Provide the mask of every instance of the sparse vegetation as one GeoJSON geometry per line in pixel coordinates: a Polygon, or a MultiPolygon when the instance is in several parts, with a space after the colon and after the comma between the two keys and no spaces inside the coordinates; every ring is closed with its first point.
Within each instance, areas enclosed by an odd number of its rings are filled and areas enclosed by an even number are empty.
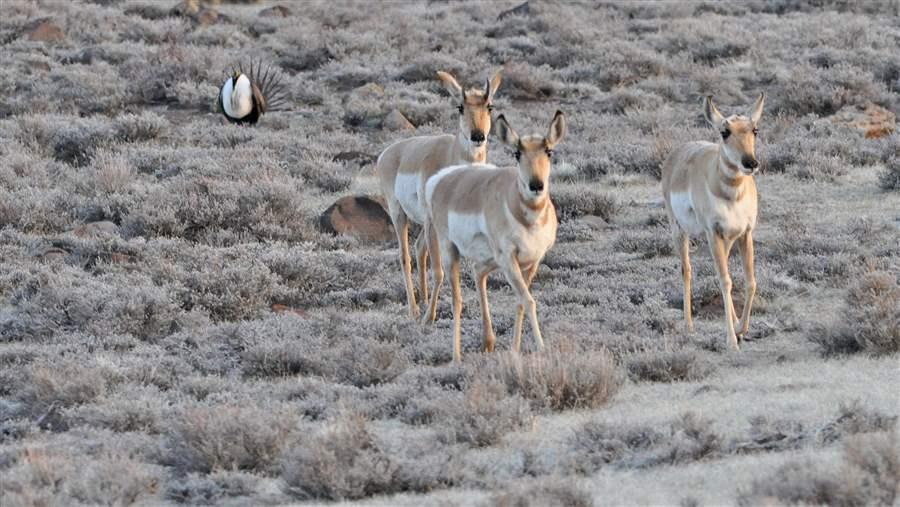
{"type": "Polygon", "coordinates": [[[824,329],[812,336],[812,340],[819,344],[826,355],[843,354],[861,352],[880,355],[896,354],[900,349],[900,283],[894,273],[875,271],[865,274],[848,289],[840,322],[832,328],[824,329]]]}
{"type": "Polygon", "coordinates": [[[749,489],[739,495],[738,505],[746,506],[775,501],[783,504],[834,505],[892,505],[900,494],[897,487],[900,482],[900,449],[898,445],[896,432],[891,431],[851,438],[844,446],[842,461],[837,467],[806,461],[793,461],[782,466],[769,477],[755,481],[749,489]]]}
{"type": "MultiPolygon", "coordinates": [[[[849,505],[897,503],[897,359],[900,348],[897,223],[900,137],[889,125],[873,126],[873,137],[834,114],[900,110],[896,1],[782,0],[651,2],[527,2],[528,7],[498,18],[523,0],[378,3],[319,0],[302,2],[207,0],[42,2],[3,0],[0,24],[0,307],[0,505],[268,505],[329,501],[422,505],[529,505],[658,504],[707,505],[818,502],[849,505]],[[319,214],[341,196],[376,193],[372,166],[382,149],[405,136],[449,131],[457,126],[456,102],[434,80],[441,68],[472,87],[503,70],[494,109],[535,134],[559,108],[569,117],[569,135],[553,156],[551,193],[561,220],[556,244],[545,258],[532,287],[548,348],[535,352],[527,322],[521,355],[509,351],[517,302],[500,272],[488,279],[498,352],[481,354],[480,308],[468,264],[463,266],[463,366],[451,365],[450,301],[445,286],[435,327],[422,326],[407,317],[395,245],[322,232],[319,214]],[[759,136],[760,219],[756,232],[758,300],[741,354],[722,353],[720,292],[705,243],[693,244],[695,334],[682,331],[680,270],[659,192],[659,166],[674,145],[717,137],[703,122],[699,99],[711,93],[725,111],[747,104],[762,90],[768,97],[759,136]],[[270,61],[284,71],[290,98],[286,111],[269,112],[254,129],[231,125],[213,111],[224,68],[253,56],[270,61]],[[388,131],[383,121],[394,110],[411,120],[416,130],[388,131]]],[[[490,138],[489,163],[513,165],[513,154],[490,138]]],[[[731,264],[736,305],[742,301],[743,278],[735,251],[731,264]]]]}

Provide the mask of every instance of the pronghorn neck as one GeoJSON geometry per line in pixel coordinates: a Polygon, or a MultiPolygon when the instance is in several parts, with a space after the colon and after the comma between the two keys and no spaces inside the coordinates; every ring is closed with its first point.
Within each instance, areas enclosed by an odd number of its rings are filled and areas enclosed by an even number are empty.
{"type": "Polygon", "coordinates": [[[747,178],[752,178],[752,176],[744,175],[738,166],[732,163],[728,158],[725,151],[725,147],[720,143],[718,147],[716,186],[712,190],[715,195],[732,200],[739,200],[743,193],[741,189],[747,178]]]}
{"type": "Polygon", "coordinates": [[[546,220],[548,204],[550,204],[549,193],[549,180],[546,184],[547,187],[541,196],[535,199],[527,193],[527,183],[523,183],[518,173],[515,182],[515,188],[508,193],[507,204],[511,212],[518,222],[524,226],[529,227],[535,224],[543,224],[546,220]]]}
{"type": "Polygon", "coordinates": [[[485,163],[487,156],[487,142],[485,142],[479,147],[473,149],[471,142],[463,136],[461,131],[455,138],[453,149],[459,160],[472,163],[485,163]]]}

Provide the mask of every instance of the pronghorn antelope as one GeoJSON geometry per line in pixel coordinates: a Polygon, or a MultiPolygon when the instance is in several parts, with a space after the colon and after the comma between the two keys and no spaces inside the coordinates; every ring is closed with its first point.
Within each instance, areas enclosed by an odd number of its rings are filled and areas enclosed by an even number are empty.
{"type": "Polygon", "coordinates": [[[713,103],[711,97],[707,97],[704,104],[704,117],[720,134],[720,140],[717,144],[701,141],[685,144],[672,152],[662,166],[662,187],[673,236],[675,249],[681,256],[684,288],[683,308],[688,332],[693,332],[691,310],[691,268],[689,256],[689,236],[706,236],[718,276],[724,303],[727,344],[733,350],[739,349],[735,326],[740,336],[748,333],[751,308],[756,289],[752,232],[756,225],[758,198],[754,175],[759,165],[755,153],[757,126],[763,111],[764,95],[760,94],[749,117],[741,115],[723,116],[713,103]],[[736,241],[741,252],[745,277],[745,299],[740,321],[737,320],[731,294],[732,282],[728,269],[728,258],[731,248],[736,241]]]}
{"type": "MultiPolygon", "coordinates": [[[[376,167],[380,187],[384,197],[397,235],[410,315],[418,319],[419,311],[414,292],[408,234],[409,222],[424,224],[426,217],[424,205],[425,181],[444,167],[469,162],[485,162],[487,155],[487,137],[491,129],[492,99],[502,80],[499,72],[486,82],[483,89],[464,90],[453,76],[445,72],[437,72],[438,76],[447,90],[459,101],[459,130],[457,134],[414,137],[396,142],[383,151],[377,160],[376,167]]],[[[429,241],[422,232],[415,242],[419,285],[423,301],[427,302],[427,276],[426,267],[429,241]]]]}
{"type": "Polygon", "coordinates": [[[275,110],[284,104],[286,100],[286,90],[281,80],[281,75],[274,69],[269,66],[262,68],[262,63],[258,61],[255,68],[251,60],[248,70],[244,72],[243,65],[239,65],[223,83],[217,101],[217,107],[229,122],[240,124],[246,123],[252,125],[256,124],[261,115],[271,110],[275,110]]]}
{"type": "Polygon", "coordinates": [[[553,245],[556,239],[557,219],[554,206],[549,197],[549,179],[552,151],[566,133],[565,116],[558,110],[551,123],[547,137],[533,135],[520,138],[501,115],[497,120],[497,135],[502,142],[515,148],[518,167],[499,168],[486,164],[466,164],[445,168],[427,181],[425,199],[429,216],[425,229],[432,242],[434,286],[429,309],[423,320],[433,320],[445,270],[450,272],[454,326],[454,361],[461,362],[461,329],[460,256],[474,260],[474,274],[480,295],[485,349],[492,352],[495,340],[487,297],[487,276],[492,271],[500,267],[519,300],[514,331],[514,351],[520,350],[524,311],[528,311],[531,324],[539,349],[544,346],[536,312],[536,305],[529,288],[544,255],[553,245]]]}

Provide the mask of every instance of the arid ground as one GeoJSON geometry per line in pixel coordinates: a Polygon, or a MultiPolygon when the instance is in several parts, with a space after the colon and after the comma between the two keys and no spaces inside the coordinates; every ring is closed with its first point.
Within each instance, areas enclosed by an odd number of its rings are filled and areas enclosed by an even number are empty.
{"type": "MultiPolygon", "coordinates": [[[[900,106],[900,2],[821,0],[624,2],[531,0],[527,8],[497,19],[517,1],[403,1],[215,2],[198,10],[172,0],[1,1],[0,29],[0,506],[350,503],[364,505],[897,505],[900,477],[900,138],[891,121],[900,106]],[[374,242],[320,231],[318,217],[337,197],[375,193],[374,158],[391,142],[411,135],[455,131],[458,105],[437,83],[435,70],[451,71],[463,84],[478,85],[499,68],[504,75],[495,106],[519,132],[543,133],[556,108],[568,114],[569,134],[555,152],[551,191],[561,219],[557,242],[538,271],[533,289],[548,348],[537,354],[527,325],[522,355],[509,353],[516,302],[502,275],[491,275],[489,286],[499,351],[481,354],[481,315],[469,268],[464,268],[463,366],[451,365],[450,297],[446,285],[435,327],[424,327],[408,319],[396,241],[374,242]],[[717,138],[702,119],[701,98],[711,93],[724,113],[745,112],[761,90],[768,96],[760,130],[760,215],[756,238],[758,292],[750,334],[740,353],[726,352],[720,295],[705,242],[692,244],[696,333],[684,332],[679,261],[673,253],[659,186],[659,164],[674,145],[717,138]],[[263,57],[283,71],[291,99],[285,111],[267,113],[255,128],[230,125],[214,109],[218,89],[233,62],[263,57]]],[[[490,162],[512,165],[514,158],[491,136],[490,162]]],[[[736,254],[731,263],[737,302],[742,300],[743,277],[736,254]]]]}

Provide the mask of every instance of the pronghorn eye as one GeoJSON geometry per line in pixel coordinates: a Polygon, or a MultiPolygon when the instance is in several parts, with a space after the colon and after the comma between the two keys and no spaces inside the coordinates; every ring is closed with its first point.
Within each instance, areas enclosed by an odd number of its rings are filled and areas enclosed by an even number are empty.
{"type": "Polygon", "coordinates": [[[547,148],[545,151],[547,155],[547,156],[552,158],[553,154],[554,154],[554,150],[547,148]]]}
{"type": "Polygon", "coordinates": [[[488,112],[492,112],[494,108],[495,107],[491,104],[488,104],[486,107],[488,111],[488,112]]]}
{"type": "Polygon", "coordinates": [[[758,136],[758,129],[756,128],[754,128],[753,131],[752,130],[754,136],[758,136]]]}
{"type": "Polygon", "coordinates": [[[725,140],[729,137],[731,133],[729,129],[728,128],[724,128],[721,133],[723,140],[725,140]]]}
{"type": "Polygon", "coordinates": [[[515,159],[518,161],[520,161],[521,156],[521,152],[522,151],[518,150],[515,153],[515,159]]]}
{"type": "Polygon", "coordinates": [[[460,115],[463,114],[464,110],[464,106],[463,105],[459,105],[458,107],[458,111],[460,115]]]}

